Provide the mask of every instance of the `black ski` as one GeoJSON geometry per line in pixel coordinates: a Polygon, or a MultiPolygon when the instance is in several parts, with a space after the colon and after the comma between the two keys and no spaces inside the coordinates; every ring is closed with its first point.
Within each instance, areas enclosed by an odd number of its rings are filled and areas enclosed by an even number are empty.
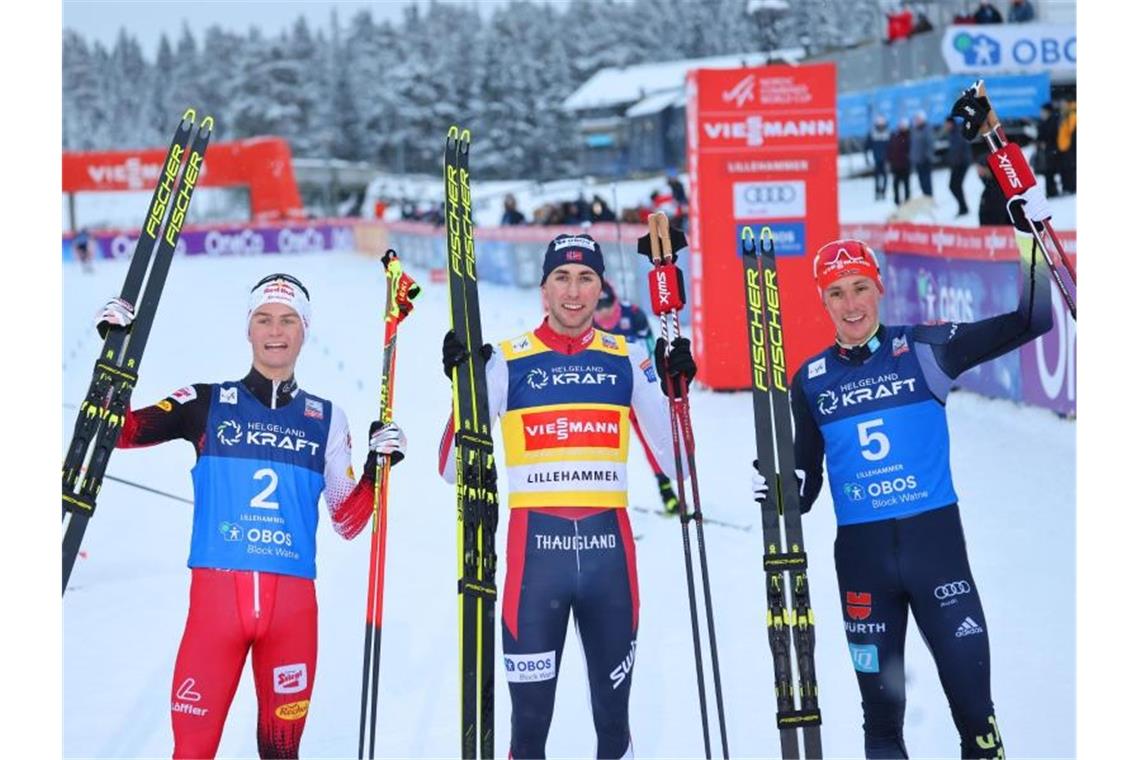
{"type": "Polygon", "coordinates": [[[495,537],[498,519],[498,498],[488,406],[484,357],[479,349],[483,345],[478,298],[468,159],[471,140],[470,131],[452,125],[447,134],[445,158],[445,207],[450,301],[453,331],[470,352],[468,358],[456,368],[452,381],[456,460],[460,642],[461,757],[475,759],[477,745],[480,758],[494,757],[494,697],[496,568],[495,537]]]}
{"type": "Polygon", "coordinates": [[[757,453],[760,470],[770,485],[769,497],[763,502],[762,511],[768,638],[773,657],[777,713],[782,759],[800,758],[797,729],[803,728],[804,758],[822,758],[821,725],[814,661],[815,631],[807,578],[807,557],[803,540],[798,485],[795,472],[790,403],[774,245],[769,228],[762,229],[758,260],[756,241],[749,226],[742,231],[743,268],[757,453]],[[792,646],[799,675],[799,704],[797,709],[792,646]]]}
{"type": "Polygon", "coordinates": [[[120,296],[135,307],[135,319],[128,329],[109,329],[86,396],[79,409],[73,435],[63,462],[62,483],[63,518],[67,520],[63,543],[63,590],[64,594],[89,520],[93,515],[109,458],[116,444],[129,407],[130,396],[137,381],[139,366],[177,243],[199,175],[214,122],[208,115],[194,133],[196,113],[190,108],[183,115],[163,165],[163,169],[146,214],[120,296]]]}

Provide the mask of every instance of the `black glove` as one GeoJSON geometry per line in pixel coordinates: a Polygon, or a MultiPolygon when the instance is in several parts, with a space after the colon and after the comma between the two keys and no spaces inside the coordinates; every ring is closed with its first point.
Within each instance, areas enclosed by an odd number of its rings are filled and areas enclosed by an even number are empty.
{"type": "MultiPolygon", "coordinates": [[[[465,361],[469,355],[467,348],[462,341],[458,338],[453,330],[449,330],[445,335],[442,346],[442,359],[445,376],[451,380],[453,370],[465,361]]],[[[484,344],[480,349],[480,354],[486,363],[494,353],[491,344],[484,344]]]]}
{"type": "Polygon", "coordinates": [[[673,340],[668,358],[666,358],[666,343],[664,338],[658,338],[654,349],[656,369],[661,381],[662,392],[668,396],[665,377],[671,377],[675,397],[680,394],[680,377],[684,377],[686,381],[686,387],[691,382],[697,371],[697,367],[691,353],[689,340],[679,336],[673,340]]]}

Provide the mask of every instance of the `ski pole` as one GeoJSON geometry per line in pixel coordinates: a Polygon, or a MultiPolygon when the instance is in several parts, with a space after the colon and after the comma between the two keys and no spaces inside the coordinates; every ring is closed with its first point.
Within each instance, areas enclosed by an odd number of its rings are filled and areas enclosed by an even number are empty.
{"type": "MultiPolygon", "coordinates": [[[[374,477],[373,508],[369,566],[358,751],[358,760],[363,760],[366,726],[368,730],[368,758],[375,756],[380,646],[381,642],[384,576],[386,549],[388,484],[390,471],[390,457],[378,457],[374,477]]],[[[380,404],[380,421],[385,424],[392,422],[398,324],[413,310],[412,300],[421,292],[419,286],[404,272],[396,251],[389,249],[382,258],[387,280],[387,307],[385,313],[385,330],[382,362],[380,404]]]]}

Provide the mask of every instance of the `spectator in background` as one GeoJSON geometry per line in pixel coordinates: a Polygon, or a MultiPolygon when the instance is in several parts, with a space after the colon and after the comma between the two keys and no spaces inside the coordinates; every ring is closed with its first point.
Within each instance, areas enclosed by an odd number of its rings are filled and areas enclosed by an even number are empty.
{"type": "Polygon", "coordinates": [[[991,0],[981,0],[979,8],[974,13],[973,17],[975,24],[999,24],[1003,23],[1003,18],[1001,14],[992,4],[991,0]]]}
{"type": "Polygon", "coordinates": [[[1012,224],[1006,205],[1006,199],[1002,190],[993,175],[988,164],[988,155],[983,153],[978,156],[976,164],[978,176],[983,181],[983,190],[979,202],[979,225],[1007,226],[1012,224]]]}
{"type": "Polygon", "coordinates": [[[911,131],[910,154],[910,161],[917,174],[921,192],[928,197],[933,197],[931,172],[934,158],[934,136],[932,127],[927,121],[925,112],[919,109],[914,116],[914,125],[911,131]]]}
{"type": "Polygon", "coordinates": [[[524,225],[526,222],[524,215],[517,209],[517,202],[513,194],[508,193],[504,196],[503,205],[504,209],[500,223],[503,226],[509,226],[524,225]]]}
{"type": "Polygon", "coordinates": [[[686,232],[688,231],[688,212],[689,210],[686,190],[675,171],[670,170],[667,175],[669,188],[677,207],[677,211],[675,221],[676,226],[686,232]]]}
{"type": "Polygon", "coordinates": [[[946,161],[950,171],[949,189],[958,203],[957,217],[966,216],[969,212],[963,190],[963,181],[972,162],[972,154],[971,145],[961,133],[958,122],[953,117],[948,117],[945,121],[945,131],[948,141],[948,147],[946,161]]]}
{"type": "Polygon", "coordinates": [[[1035,13],[1034,8],[1029,0],[1011,0],[1009,11],[1009,23],[1022,23],[1034,21],[1035,13]]]}
{"type": "Polygon", "coordinates": [[[882,200],[886,198],[887,182],[887,153],[891,136],[887,120],[883,115],[877,115],[874,120],[871,131],[867,138],[867,150],[871,153],[874,169],[875,200],[882,200]]]}
{"type": "Polygon", "coordinates": [[[616,216],[614,212],[599,195],[595,194],[592,201],[590,211],[590,222],[612,222],[616,221],[616,216]]]}
{"type": "Polygon", "coordinates": [[[1058,143],[1059,118],[1051,102],[1046,102],[1041,106],[1036,143],[1035,164],[1034,169],[1038,177],[1044,180],[1046,198],[1051,198],[1058,195],[1056,176],[1059,170],[1058,143]]]}
{"type": "Polygon", "coordinates": [[[887,44],[892,43],[897,40],[906,39],[912,34],[914,27],[914,17],[909,8],[904,3],[901,7],[897,6],[887,13],[887,44]]]}
{"type": "Polygon", "coordinates": [[[1062,193],[1076,193],[1076,181],[1077,113],[1075,100],[1062,100],[1061,105],[1061,115],[1058,129],[1057,144],[1062,193]]]}
{"type": "Polygon", "coordinates": [[[1001,24],[1004,20],[1001,13],[994,6],[991,0],[980,0],[979,8],[973,13],[973,20],[975,24],[1001,24]]]}
{"type": "Polygon", "coordinates": [[[90,247],[90,237],[87,228],[81,228],[77,233],[73,240],[72,247],[76,258],[80,263],[83,271],[87,273],[94,272],[93,267],[91,262],[92,258],[90,247]]]}
{"type": "Polygon", "coordinates": [[[888,161],[893,177],[893,190],[894,202],[897,207],[910,199],[910,140],[909,121],[904,118],[898,122],[898,127],[891,136],[888,148],[888,161]],[[900,185],[904,196],[900,201],[900,185]]]}

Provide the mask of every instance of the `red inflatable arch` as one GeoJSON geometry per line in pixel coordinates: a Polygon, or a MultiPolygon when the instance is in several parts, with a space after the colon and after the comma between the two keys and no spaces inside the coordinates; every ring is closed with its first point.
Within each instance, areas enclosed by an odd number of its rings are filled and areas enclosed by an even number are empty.
{"type": "MultiPolygon", "coordinates": [[[[290,148],[286,140],[276,137],[256,137],[239,141],[211,143],[207,149],[205,167],[199,185],[208,187],[249,186],[251,218],[256,221],[303,218],[302,203],[293,173],[290,148]]],[[[151,190],[158,180],[166,151],[162,148],[100,152],[72,152],[63,154],[63,192],[151,190]]]]}

